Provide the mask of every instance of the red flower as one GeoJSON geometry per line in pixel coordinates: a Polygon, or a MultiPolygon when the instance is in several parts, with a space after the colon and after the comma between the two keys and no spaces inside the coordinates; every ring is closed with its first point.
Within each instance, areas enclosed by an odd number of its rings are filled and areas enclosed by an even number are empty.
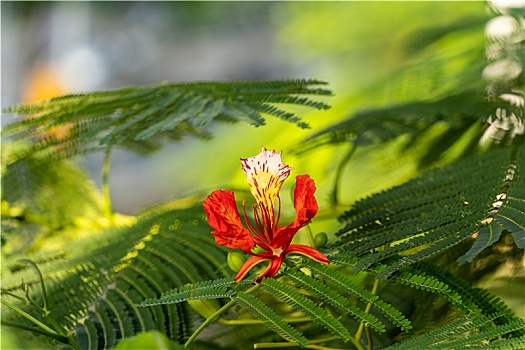
{"type": "Polygon", "coordinates": [[[296,177],[296,186],[294,190],[294,206],[296,210],[296,216],[293,222],[285,226],[278,226],[280,217],[281,204],[279,193],[282,184],[289,175],[292,168],[281,162],[281,152],[269,151],[264,148],[260,154],[247,159],[241,159],[243,169],[246,173],[248,183],[257,203],[253,206],[255,226],[251,223],[246,214],[246,203],[243,202],[245,220],[247,228],[243,226],[232,191],[224,190],[213,191],[206,199],[203,204],[210,226],[214,229],[213,234],[217,244],[232,248],[237,248],[252,255],[242,266],[235,277],[235,281],[239,281],[257,264],[266,260],[270,261],[268,267],[256,278],[259,283],[263,277],[272,277],[276,275],[280,268],[285,256],[290,253],[302,254],[320,262],[329,263],[328,259],[319,251],[311,247],[299,244],[290,244],[293,238],[300,228],[309,223],[312,218],[317,214],[318,207],[314,194],[316,188],[313,180],[307,175],[300,175],[296,177]],[[256,245],[260,247],[265,251],[257,253],[252,252],[256,245]],[[277,217],[275,217],[275,200],[278,202],[277,217]]]}

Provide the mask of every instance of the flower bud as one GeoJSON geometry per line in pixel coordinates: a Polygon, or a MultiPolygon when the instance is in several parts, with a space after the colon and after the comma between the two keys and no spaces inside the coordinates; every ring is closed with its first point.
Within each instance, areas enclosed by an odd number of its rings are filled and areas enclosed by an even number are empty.
{"type": "Polygon", "coordinates": [[[246,260],[245,256],[241,253],[237,252],[229,252],[227,258],[227,263],[230,269],[235,272],[239,271],[242,266],[246,260]]]}
{"type": "Polygon", "coordinates": [[[215,299],[199,299],[197,300],[189,300],[187,301],[191,308],[206,319],[213,315],[217,311],[221,308],[219,302],[215,299]]]}
{"type": "Polygon", "coordinates": [[[316,248],[324,246],[327,242],[327,234],[324,232],[320,232],[314,236],[314,243],[316,248]]]}

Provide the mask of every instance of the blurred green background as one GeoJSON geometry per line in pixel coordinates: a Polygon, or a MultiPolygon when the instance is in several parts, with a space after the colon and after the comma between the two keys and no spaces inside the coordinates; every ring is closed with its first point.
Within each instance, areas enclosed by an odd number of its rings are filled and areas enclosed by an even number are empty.
{"type": "MultiPolygon", "coordinates": [[[[471,53],[469,44],[455,53],[442,42],[441,54],[446,58],[458,56],[458,62],[450,60],[448,69],[437,83],[432,81],[433,75],[423,67],[402,82],[407,88],[389,90],[387,83],[395,73],[405,68],[410,61],[440,50],[425,47],[424,36],[444,36],[451,28],[477,24],[477,48],[483,41],[483,24],[491,17],[484,2],[52,2],[2,2],[2,104],[6,106],[21,102],[29,102],[68,92],[99,90],[169,81],[311,78],[327,81],[335,95],[326,101],[334,106],[330,111],[315,113],[298,110],[313,129],[302,130],[279,120],[268,119],[268,125],[258,129],[245,125],[227,126],[217,130],[215,139],[205,144],[191,139],[181,144],[171,145],[149,159],[115,151],[110,181],[115,210],[131,214],[146,205],[168,198],[226,186],[243,187],[243,176],[238,159],[258,153],[263,146],[284,152],[284,161],[296,168],[292,176],[308,171],[318,181],[320,201],[328,195],[342,147],[320,149],[300,157],[292,156],[294,147],[313,132],[360,109],[415,100],[431,99],[453,88],[471,53]]],[[[414,166],[408,159],[401,159],[394,146],[383,150],[363,148],[345,173],[350,179],[343,190],[345,203],[404,180],[413,174],[414,166]]],[[[85,164],[98,184],[102,155],[89,155],[85,164]]],[[[483,63],[483,57],[475,56],[478,61],[483,63]]]]}

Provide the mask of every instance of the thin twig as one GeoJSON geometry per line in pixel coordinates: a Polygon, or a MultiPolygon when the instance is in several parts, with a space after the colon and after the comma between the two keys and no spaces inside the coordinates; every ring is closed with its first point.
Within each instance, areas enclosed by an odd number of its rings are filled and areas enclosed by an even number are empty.
{"type": "Polygon", "coordinates": [[[331,198],[331,204],[334,206],[339,204],[339,196],[338,198],[339,190],[339,186],[344,169],[347,163],[351,158],[355,152],[358,147],[354,144],[350,144],[349,149],[340,162],[336,170],[336,174],[332,191],[331,198]]]}
{"type": "MultiPolygon", "coordinates": [[[[224,319],[219,319],[218,322],[225,325],[239,326],[244,325],[249,325],[264,324],[265,322],[266,321],[255,319],[234,319],[230,320],[224,319]]],[[[284,321],[288,323],[297,323],[308,322],[312,320],[309,318],[304,317],[302,318],[283,318],[284,321]]]]}
{"type": "Polygon", "coordinates": [[[113,210],[112,206],[110,193],[109,178],[111,158],[111,147],[107,147],[104,153],[104,158],[102,167],[101,171],[102,179],[102,183],[101,188],[102,186],[103,204],[103,212],[105,217],[111,218],[113,214],[113,210]]]}
{"type": "MultiPolygon", "coordinates": [[[[184,345],[184,347],[188,347],[202,330],[204,330],[207,326],[213,322],[218,318],[225,312],[230,308],[235,305],[235,302],[236,301],[232,300],[226,304],[209,317],[197,328],[184,345]]],[[[262,285],[258,284],[245,291],[247,292],[245,293],[250,293],[257,289],[262,285]]]]}
{"type": "Polygon", "coordinates": [[[65,344],[68,344],[68,337],[59,334],[53,333],[48,332],[39,328],[27,326],[25,325],[19,324],[9,321],[2,320],[2,326],[6,326],[23,330],[44,335],[65,344]]]}
{"type": "MultiPolygon", "coordinates": [[[[267,343],[258,343],[254,344],[254,349],[268,349],[275,348],[296,347],[300,345],[295,342],[269,342],[267,343]]],[[[321,350],[337,350],[339,349],[315,345],[317,344],[340,339],[340,337],[334,336],[308,341],[306,348],[310,349],[321,350]]],[[[351,339],[350,339],[355,346],[359,350],[365,350],[359,342],[355,342],[351,339]]]]}
{"type": "Polygon", "coordinates": [[[42,329],[46,332],[53,334],[58,334],[57,332],[41,322],[26,312],[4,300],[5,299],[0,299],[0,302],[7,307],[11,309],[23,317],[27,319],[42,329]]]}
{"type": "MultiPolygon", "coordinates": [[[[361,322],[355,336],[356,339],[360,339],[364,328],[365,324],[364,322],[361,322]]],[[[373,287],[371,292],[374,296],[376,294],[379,287],[379,280],[377,279],[375,279],[373,287]]],[[[366,306],[365,311],[365,313],[369,313],[372,307],[372,303],[368,303],[366,306]]]]}
{"type": "Polygon", "coordinates": [[[370,328],[369,327],[365,325],[365,331],[368,343],[368,350],[373,350],[373,340],[370,328]]]}

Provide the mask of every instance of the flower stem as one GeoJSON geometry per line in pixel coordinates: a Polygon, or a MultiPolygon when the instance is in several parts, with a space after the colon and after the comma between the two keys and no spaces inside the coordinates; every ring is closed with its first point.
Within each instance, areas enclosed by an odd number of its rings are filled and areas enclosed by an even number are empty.
{"type": "Polygon", "coordinates": [[[104,158],[102,167],[101,172],[102,178],[102,182],[103,208],[103,213],[106,218],[111,218],[113,212],[110,193],[109,178],[110,167],[111,159],[111,147],[107,147],[104,153],[104,158]]]}
{"type": "MultiPolygon", "coordinates": [[[[186,348],[191,344],[201,331],[218,318],[225,312],[230,308],[235,305],[235,302],[236,301],[232,300],[226,304],[209,317],[197,328],[184,345],[186,348]]],[[[254,291],[260,287],[262,285],[258,284],[245,291],[247,292],[245,293],[250,293],[254,291]]]]}

